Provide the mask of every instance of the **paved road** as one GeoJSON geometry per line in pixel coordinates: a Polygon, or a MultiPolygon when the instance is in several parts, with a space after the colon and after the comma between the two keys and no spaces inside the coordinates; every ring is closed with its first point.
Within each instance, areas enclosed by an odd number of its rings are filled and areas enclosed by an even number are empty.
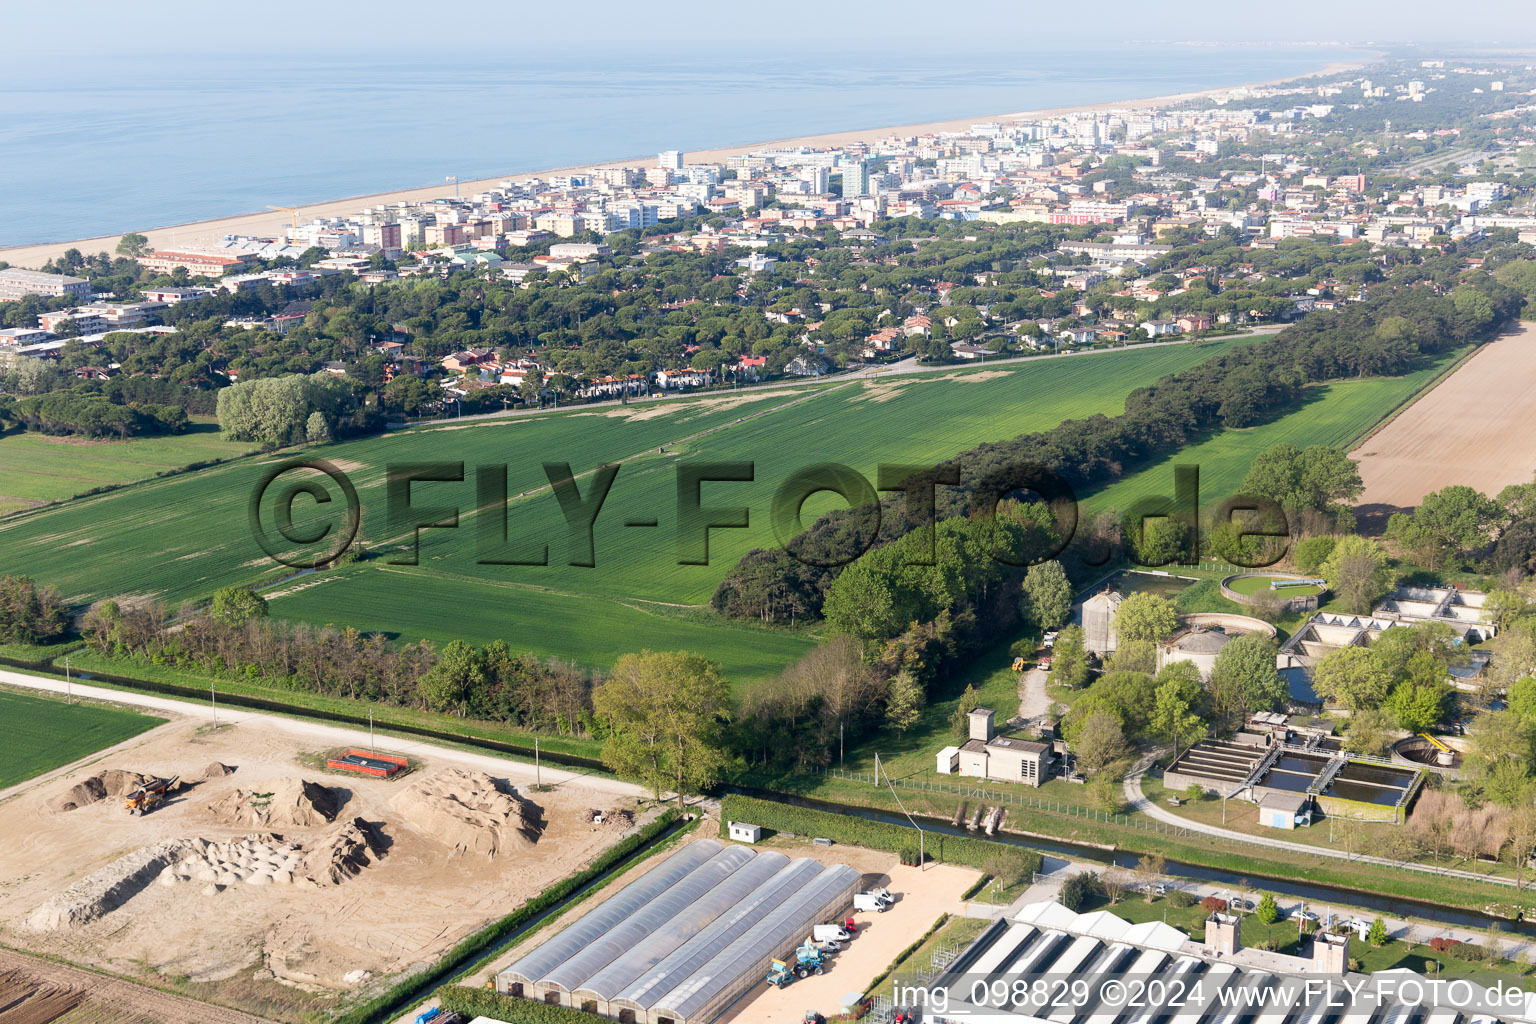
{"type": "Polygon", "coordinates": [[[1154,752],[1141,758],[1123,780],[1124,797],[1134,809],[1162,822],[1229,841],[1354,862],[1361,862],[1467,880],[1516,887],[1512,879],[1452,868],[1444,868],[1358,853],[1353,854],[1329,847],[1284,840],[1276,837],[1252,835],[1188,819],[1159,806],[1144,795],[1141,785],[1142,777],[1160,752],[1154,752]]]}
{"type": "MultiPolygon", "coordinates": [[[[185,718],[212,721],[216,715],[220,726],[255,721],[324,747],[369,745],[368,730],[329,724],[267,712],[229,706],[214,707],[204,703],[89,685],[76,681],[69,688],[76,696],[148,709],[185,718]]],[[[435,763],[447,763],[482,771],[494,776],[529,784],[537,780],[548,785],[576,784],[621,797],[646,797],[650,792],[639,786],[593,774],[545,765],[538,769],[521,761],[436,745],[424,740],[389,737],[389,751],[413,757],[429,758],[435,763]]],[[[58,694],[66,693],[65,681],[9,670],[0,670],[0,683],[58,694]]]]}

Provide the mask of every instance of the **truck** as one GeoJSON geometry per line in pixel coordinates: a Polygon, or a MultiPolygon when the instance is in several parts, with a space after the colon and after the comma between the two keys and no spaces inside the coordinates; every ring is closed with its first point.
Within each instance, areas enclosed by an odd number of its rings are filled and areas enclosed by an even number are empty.
{"type": "Polygon", "coordinates": [[[841,942],[849,940],[852,936],[841,925],[833,923],[813,925],[812,938],[818,942],[841,942]]]}
{"type": "Polygon", "coordinates": [[[139,816],[150,812],[163,804],[167,796],[179,782],[179,776],[168,778],[152,778],[125,795],[124,800],[125,809],[132,815],[139,816]]]}
{"type": "Polygon", "coordinates": [[[791,972],[786,962],[779,959],[774,959],[765,980],[776,987],[781,988],[795,980],[796,975],[791,972]]]}
{"type": "Polygon", "coordinates": [[[864,893],[854,894],[853,901],[853,906],[856,911],[871,912],[883,912],[887,909],[888,904],[875,895],[864,893]]]}

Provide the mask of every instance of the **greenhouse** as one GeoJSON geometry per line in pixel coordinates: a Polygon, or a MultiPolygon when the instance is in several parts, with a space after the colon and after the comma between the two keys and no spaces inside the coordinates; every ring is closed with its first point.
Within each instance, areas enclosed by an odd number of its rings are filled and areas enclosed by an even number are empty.
{"type": "Polygon", "coordinates": [[[497,975],[498,992],[574,1008],[634,1024],[706,1024],[744,993],[761,983],[773,959],[789,953],[809,932],[812,925],[831,919],[848,907],[862,877],[855,869],[740,847],[704,840],[688,845],[497,975]]]}

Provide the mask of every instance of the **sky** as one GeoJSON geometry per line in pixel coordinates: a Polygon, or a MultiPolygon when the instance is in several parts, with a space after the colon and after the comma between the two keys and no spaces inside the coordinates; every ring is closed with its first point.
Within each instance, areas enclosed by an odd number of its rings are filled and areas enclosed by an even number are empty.
{"type": "Polygon", "coordinates": [[[1264,4],[1230,0],[1098,0],[1090,4],[1041,0],[974,0],[954,7],[925,0],[777,0],[767,5],[728,0],[579,0],[575,3],[533,3],[528,0],[453,0],[445,4],[424,4],[417,0],[271,0],[255,5],[211,5],[202,0],[158,0],[145,6],[110,0],[75,0],[64,24],[51,4],[8,4],[5,20],[14,56],[206,53],[345,53],[348,57],[400,53],[451,60],[457,52],[545,53],[548,39],[566,37],[577,52],[660,50],[682,58],[691,53],[761,53],[764,46],[836,52],[853,44],[862,58],[881,48],[960,53],[975,47],[992,51],[1056,45],[1075,50],[1090,49],[1096,41],[1351,42],[1536,46],[1536,23],[1527,0],[1459,0],[1454,19],[1440,0],[1291,0],[1264,4]]]}

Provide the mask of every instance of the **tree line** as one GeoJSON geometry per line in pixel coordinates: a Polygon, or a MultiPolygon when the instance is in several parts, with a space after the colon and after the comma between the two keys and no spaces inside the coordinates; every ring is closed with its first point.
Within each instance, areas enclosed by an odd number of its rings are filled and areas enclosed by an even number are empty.
{"type": "MultiPolygon", "coordinates": [[[[1486,337],[1518,314],[1525,296],[1486,274],[1443,294],[1413,286],[1383,286],[1358,303],[1313,314],[1269,339],[1235,348],[1129,394],[1123,414],[1065,421],[1053,429],[974,447],[908,482],[908,487],[935,488],[937,519],[982,515],[1004,493],[1029,483],[1015,467],[1044,467],[1079,493],[1109,482],[1214,430],[1252,425],[1291,410],[1301,402],[1307,385],[1332,379],[1405,373],[1423,356],[1486,337]]],[[[848,560],[871,544],[871,524],[879,522],[877,546],[891,543],[927,523],[909,513],[903,495],[882,498],[878,519],[870,508],[838,509],[821,517],[781,551],[750,551],[718,586],[712,605],[727,615],[782,621],[822,616],[827,597],[848,560]]],[[[1338,488],[1324,485],[1333,503],[1338,488]]]]}

